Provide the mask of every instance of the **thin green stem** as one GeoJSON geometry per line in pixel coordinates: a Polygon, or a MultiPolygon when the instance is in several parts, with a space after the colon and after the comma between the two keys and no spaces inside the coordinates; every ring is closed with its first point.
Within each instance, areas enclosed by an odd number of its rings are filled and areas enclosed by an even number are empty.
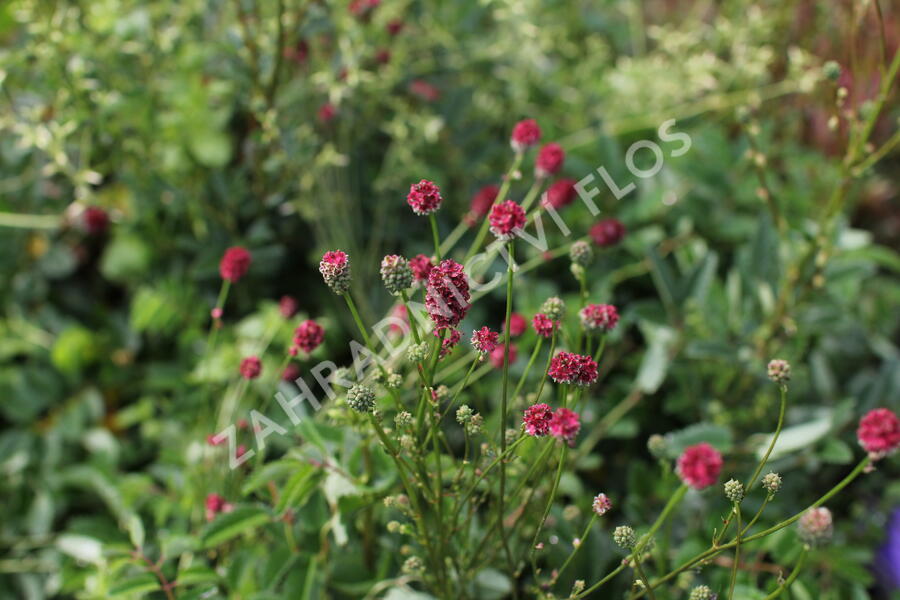
{"type": "Polygon", "coordinates": [[[574,546],[572,551],[563,564],[554,574],[554,583],[561,576],[580,549],[585,543],[597,519],[597,514],[592,511],[592,516],[580,538],[577,546],[574,546]]]}
{"type": "Polygon", "coordinates": [[[537,394],[534,402],[539,404],[545,384],[548,377],[550,365],[552,360],[554,351],[556,346],[559,325],[554,325],[553,332],[551,338],[551,343],[547,362],[539,385],[537,394]]]}
{"type": "Polygon", "coordinates": [[[789,576],[773,593],[766,596],[765,600],[773,600],[779,597],[782,593],[786,591],[797,578],[805,563],[808,554],[808,550],[805,546],[802,550],[793,570],[789,576]]]}
{"type": "MultiPolygon", "coordinates": [[[[523,153],[516,153],[514,160],[511,166],[503,180],[501,187],[495,200],[494,205],[501,203],[505,200],[510,188],[512,180],[523,159],[523,153]]],[[[478,252],[484,242],[489,229],[489,219],[484,219],[480,227],[475,239],[467,252],[463,261],[464,264],[478,252]]]]}
{"type": "Polygon", "coordinates": [[[729,589],[728,600],[734,600],[734,592],[740,560],[741,536],[742,532],[741,521],[741,512],[740,503],[734,502],[733,509],[736,515],[736,525],[738,531],[735,542],[735,555],[731,575],[729,589]]]}
{"type": "MultiPolygon", "coordinates": [[[[511,319],[514,272],[513,268],[514,260],[514,241],[509,241],[507,245],[509,257],[507,280],[504,339],[504,356],[502,378],[501,409],[499,430],[500,438],[501,456],[506,450],[506,427],[508,419],[509,365],[511,319]]],[[[515,570],[507,538],[503,515],[505,515],[506,462],[502,461],[500,467],[500,483],[498,504],[499,528],[510,571],[515,570]]]]}
{"type": "Polygon", "coordinates": [[[643,570],[640,563],[639,557],[633,558],[634,562],[634,569],[638,576],[640,580],[644,585],[644,588],[651,600],[656,600],[650,584],[649,580],[643,570]]]}
{"type": "Polygon", "coordinates": [[[535,346],[528,363],[516,386],[512,395],[513,401],[518,397],[530,371],[540,351],[544,337],[539,336],[536,342],[535,346]]]}
{"type": "Polygon", "coordinates": [[[544,510],[531,544],[530,551],[530,556],[534,573],[537,574],[537,569],[535,559],[535,554],[537,547],[538,541],[543,530],[543,527],[552,508],[559,485],[568,454],[569,446],[563,443],[557,470],[547,503],[544,510]]]}
{"type": "Polygon", "coordinates": [[[442,259],[439,233],[437,221],[434,213],[429,213],[429,220],[432,232],[436,259],[440,263],[442,259]]]}

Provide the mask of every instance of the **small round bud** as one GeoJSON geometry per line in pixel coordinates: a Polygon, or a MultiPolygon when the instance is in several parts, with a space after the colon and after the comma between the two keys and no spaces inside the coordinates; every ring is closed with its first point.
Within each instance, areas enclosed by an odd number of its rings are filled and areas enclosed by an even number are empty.
{"type": "Polygon", "coordinates": [[[576,580],[573,584],[571,596],[576,596],[584,591],[587,583],[583,580],[576,580]]]}
{"type": "Polygon", "coordinates": [[[827,543],[831,538],[833,531],[833,523],[832,514],[829,509],[823,507],[819,507],[808,510],[800,519],[798,525],[798,531],[801,538],[804,542],[810,545],[821,545],[827,543]]]}
{"type": "Polygon", "coordinates": [[[570,263],[570,270],[575,278],[580,281],[585,274],[585,270],[583,266],[577,263],[570,263]]]}
{"type": "Polygon", "coordinates": [[[780,475],[774,472],[770,472],[762,478],[761,483],[764,488],[772,495],[776,493],[780,490],[782,483],[782,479],[780,475]]]}
{"type": "Polygon", "coordinates": [[[780,359],[773,359],[768,363],[767,372],[769,379],[778,384],[783,386],[787,384],[791,377],[791,369],[790,365],[786,360],[780,359]]]}
{"type": "Polygon", "coordinates": [[[406,356],[409,361],[413,363],[417,363],[421,362],[427,358],[429,349],[426,341],[418,344],[412,344],[407,348],[406,356]]]}
{"type": "Polygon", "coordinates": [[[636,534],[632,527],[628,526],[619,526],[614,530],[613,537],[614,542],[624,549],[630,550],[636,545],[637,541],[636,534]]]}
{"type": "Polygon", "coordinates": [[[345,253],[339,250],[331,251],[325,253],[319,265],[319,269],[325,282],[331,290],[337,294],[342,294],[350,290],[351,273],[349,256],[345,253]]]}
{"type": "Polygon", "coordinates": [[[351,387],[347,394],[347,403],[350,408],[358,412],[365,413],[371,413],[375,405],[375,392],[370,388],[360,384],[351,387]]]}
{"type": "Polygon", "coordinates": [[[836,61],[830,60],[823,65],[823,75],[828,79],[832,81],[837,81],[841,74],[841,67],[836,61]]]}
{"type": "Polygon", "coordinates": [[[396,533],[400,531],[401,527],[401,523],[397,521],[393,520],[395,521],[391,521],[387,524],[387,528],[388,532],[392,533],[396,533]]]}
{"type": "Polygon", "coordinates": [[[693,588],[690,593],[689,600],[716,600],[717,596],[708,586],[704,585],[700,585],[693,588]]]}
{"type": "Polygon", "coordinates": [[[398,428],[406,427],[412,423],[413,419],[412,415],[407,411],[402,411],[395,416],[395,423],[398,428]]]}
{"type": "Polygon", "coordinates": [[[401,447],[405,450],[409,451],[413,450],[416,446],[416,439],[412,436],[408,434],[405,434],[400,436],[399,442],[401,447]]]}
{"type": "Polygon", "coordinates": [[[473,414],[467,425],[467,432],[471,435],[477,434],[481,431],[483,424],[483,417],[479,414],[473,414]]]}
{"type": "Polygon", "coordinates": [[[592,511],[599,516],[603,516],[605,514],[612,508],[612,504],[607,495],[603,493],[601,493],[594,497],[592,504],[592,511]]]}
{"type": "Polygon", "coordinates": [[[424,568],[423,562],[418,556],[412,556],[407,558],[402,567],[403,572],[410,574],[417,574],[422,572],[424,568]]]}
{"type": "Polygon", "coordinates": [[[589,266],[594,261],[594,252],[590,244],[587,242],[578,240],[570,246],[569,255],[572,262],[583,267],[589,266]]]}
{"type": "Polygon", "coordinates": [[[647,447],[649,452],[655,457],[659,459],[664,458],[667,450],[668,444],[664,436],[657,434],[652,434],[647,441],[647,447]]]}
{"type": "Polygon", "coordinates": [[[413,273],[408,262],[404,257],[396,255],[387,255],[382,260],[380,270],[383,282],[387,290],[394,295],[399,295],[404,291],[410,288],[413,283],[413,273]]]}
{"type": "Polygon", "coordinates": [[[468,405],[462,405],[457,409],[456,416],[457,421],[462,425],[464,425],[470,422],[475,413],[468,405]]]}
{"type": "Polygon", "coordinates": [[[384,383],[385,387],[389,389],[396,389],[402,386],[403,381],[403,377],[398,373],[390,372],[392,373],[388,373],[387,377],[384,383]]]}
{"type": "Polygon", "coordinates": [[[546,315],[551,321],[559,321],[564,317],[566,308],[565,302],[558,297],[553,296],[547,299],[541,306],[540,312],[546,315]]]}
{"type": "Polygon", "coordinates": [[[727,499],[734,503],[738,503],[742,501],[744,496],[744,488],[742,483],[734,479],[731,479],[724,484],[724,492],[727,499]]]}

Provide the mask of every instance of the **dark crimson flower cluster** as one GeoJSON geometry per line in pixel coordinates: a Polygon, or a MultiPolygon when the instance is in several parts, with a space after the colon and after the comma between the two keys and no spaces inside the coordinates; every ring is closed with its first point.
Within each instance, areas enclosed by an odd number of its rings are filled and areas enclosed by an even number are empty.
{"type": "Polygon", "coordinates": [[[89,235],[99,235],[103,233],[107,230],[109,223],[109,217],[107,212],[102,208],[94,206],[88,206],[82,213],[82,220],[84,228],[89,235]]]}
{"type": "Polygon", "coordinates": [[[261,362],[259,358],[255,356],[252,356],[245,358],[241,361],[239,370],[242,377],[249,380],[257,378],[260,375],[262,368],[261,362]]]}
{"type": "Polygon", "coordinates": [[[549,186],[545,193],[542,203],[544,207],[551,207],[558,210],[570,204],[574,201],[576,193],[575,184],[575,180],[569,179],[560,179],[549,186]]]}
{"type": "Polygon", "coordinates": [[[614,329],[619,319],[616,306],[605,304],[590,304],[581,310],[579,314],[582,325],[585,330],[592,332],[608,332],[614,329]]]}
{"type": "MultiPolygon", "coordinates": [[[[527,321],[522,314],[513,312],[510,316],[510,337],[517,337],[523,334],[527,328],[527,321]]],[[[505,329],[505,323],[504,325],[504,331],[505,329]]]]}
{"type": "Polygon", "coordinates": [[[884,457],[900,448],[900,420],[895,413],[886,408],[876,408],[867,413],[860,421],[857,432],[857,436],[860,444],[865,451],[877,458],[884,457]]]}
{"type": "Polygon", "coordinates": [[[542,178],[547,177],[556,173],[561,169],[565,159],[565,152],[559,144],[555,143],[548,143],[542,147],[539,151],[535,161],[535,170],[536,176],[542,178]]]}
{"type": "Polygon", "coordinates": [[[279,313],[286,319],[290,319],[295,315],[298,309],[298,304],[295,298],[288,295],[283,295],[279,301],[279,313]]]}
{"type": "Polygon", "coordinates": [[[434,267],[430,257],[423,254],[419,254],[409,260],[409,265],[413,272],[414,278],[417,281],[427,280],[429,274],[434,267]]]}
{"type": "Polygon", "coordinates": [[[604,247],[614,246],[622,240],[626,232],[624,225],[619,220],[611,218],[598,221],[589,231],[589,235],[597,246],[604,247]]]}
{"type": "Polygon", "coordinates": [[[517,123],[514,127],[511,136],[511,145],[515,152],[522,152],[529,147],[535,145],[540,141],[541,131],[538,125],[534,119],[526,119],[517,123]]]}
{"type": "Polygon", "coordinates": [[[442,200],[439,187],[431,181],[423,179],[419,183],[411,185],[407,200],[408,203],[416,215],[428,215],[437,211],[440,207],[442,200]]]}
{"type": "Polygon", "coordinates": [[[535,331],[540,337],[549,338],[552,336],[553,330],[559,323],[552,320],[546,315],[542,313],[537,313],[533,318],[532,323],[535,331]]]}
{"type": "Polygon", "coordinates": [[[307,320],[299,324],[294,332],[293,343],[299,349],[307,353],[313,352],[324,340],[325,331],[324,328],[313,320],[307,320]]]}
{"type": "Polygon", "coordinates": [[[340,294],[347,292],[350,287],[350,265],[349,256],[344,252],[339,250],[331,251],[325,253],[319,265],[319,270],[322,275],[325,282],[335,293],[340,294]]]}
{"type": "Polygon", "coordinates": [[[461,333],[458,329],[450,328],[446,328],[442,330],[435,329],[433,333],[435,336],[439,337],[442,331],[447,331],[441,345],[441,350],[438,356],[443,357],[449,354],[454,349],[461,339],[461,333]]]}
{"type": "Polygon", "coordinates": [[[240,246],[236,246],[227,249],[220,261],[219,270],[222,279],[234,283],[244,276],[248,270],[252,260],[249,251],[240,246]]]}
{"type": "Polygon", "coordinates": [[[594,383],[598,376],[598,364],[589,356],[562,351],[552,358],[548,374],[555,382],[585,386],[594,383]]]}
{"type": "Polygon", "coordinates": [[[550,423],[553,415],[551,407],[544,403],[541,403],[530,406],[524,413],[523,421],[525,428],[527,434],[536,437],[547,435],[550,430],[550,423]]]}
{"type": "Polygon", "coordinates": [[[498,346],[499,340],[499,334],[488,327],[484,325],[481,329],[474,331],[471,339],[471,343],[480,354],[490,354],[498,346]]]}
{"type": "Polygon", "coordinates": [[[512,200],[507,200],[492,207],[489,217],[490,225],[490,230],[498,239],[507,241],[515,237],[515,232],[524,228],[526,223],[526,217],[525,212],[521,206],[512,200]]]}
{"type": "Polygon", "coordinates": [[[573,442],[575,438],[580,430],[580,416],[575,412],[569,409],[560,407],[553,414],[549,427],[551,435],[565,442],[573,442]]]}
{"type": "MultiPolygon", "coordinates": [[[[489,358],[491,363],[494,368],[499,369],[503,368],[505,352],[505,345],[499,345],[490,353],[489,358]]],[[[509,349],[509,364],[511,365],[517,360],[517,348],[515,344],[510,344],[509,349]]]]}
{"type": "Polygon", "coordinates": [[[425,302],[426,308],[437,329],[448,327],[455,327],[464,318],[470,307],[470,296],[468,279],[462,265],[450,259],[446,259],[430,271],[426,288],[425,302]]]}
{"type": "Polygon", "coordinates": [[[676,472],[685,484],[695,489],[701,489],[711,486],[717,481],[723,465],[722,455],[708,443],[703,442],[686,448],[677,461],[676,472]]]}
{"type": "Polygon", "coordinates": [[[467,223],[471,226],[475,224],[477,220],[487,215],[494,203],[499,193],[499,187],[495,185],[486,185],[478,190],[472,198],[470,206],[470,211],[467,217],[467,223]]]}

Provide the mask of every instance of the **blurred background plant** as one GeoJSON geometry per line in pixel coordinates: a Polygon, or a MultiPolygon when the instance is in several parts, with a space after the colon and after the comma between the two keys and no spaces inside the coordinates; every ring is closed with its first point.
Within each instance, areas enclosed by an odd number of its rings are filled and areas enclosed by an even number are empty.
{"type": "MultiPolygon", "coordinates": [[[[276,305],[288,293],[329,331],[314,357],[347,362],[352,323],[320,281],[314,264],[325,248],[341,247],[354,257],[354,290],[367,322],[391,309],[392,299],[378,290],[378,262],[385,252],[430,253],[430,238],[402,202],[410,183],[426,178],[439,182],[446,201],[438,219],[445,237],[464,220],[472,195],[485,184],[498,184],[509,162],[508,130],[518,118],[531,117],[568,152],[563,176],[579,181],[602,165],[620,185],[634,180],[638,189],[620,200],[605,191],[594,200],[629,230],[622,244],[601,254],[589,273],[591,297],[614,298],[622,316],[572,474],[562,478],[562,497],[585,514],[597,488],[617,499],[620,522],[651,523],[667,490],[645,442],[652,433],[665,434],[668,459],[694,441],[706,438],[740,466],[752,462],[775,423],[776,401],[762,367],[774,355],[792,360],[792,408],[772,461],[786,481],[771,511],[787,515],[841,478],[857,452],[850,431],[857,415],[876,406],[900,407],[900,317],[897,96],[888,86],[899,40],[897,6],[867,2],[676,2],[489,0],[451,2],[234,0],[164,2],[11,0],[0,6],[0,128],[0,386],[2,501],[7,517],[0,529],[0,598],[107,597],[161,593],[165,581],[178,581],[176,596],[273,597],[418,598],[399,576],[404,550],[386,533],[375,541],[381,552],[373,563],[359,522],[389,483],[351,481],[340,472],[358,472],[360,436],[323,418],[272,444],[274,460],[234,474],[210,455],[204,438],[217,430],[212,407],[239,394],[238,362],[249,353],[263,357],[263,377],[248,384],[247,407],[271,401],[292,329],[276,305]],[[652,179],[634,179],[623,161],[628,147],[670,119],[692,138],[690,152],[669,160],[652,179]],[[209,318],[219,287],[216,265],[224,249],[239,243],[254,254],[250,274],[230,293],[218,346],[204,359],[209,318]],[[242,505],[214,529],[205,525],[205,500],[213,492],[242,505]],[[269,512],[287,518],[298,545],[290,549],[269,512]]],[[[878,560],[891,512],[900,504],[896,462],[888,462],[833,503],[836,545],[817,550],[790,592],[798,598],[887,598],[897,586],[896,552],[878,560]]],[[[548,295],[577,299],[578,286],[563,261],[546,261],[537,252],[524,256],[533,284],[521,290],[516,311],[532,315],[548,295]]],[[[599,579],[617,560],[608,536],[594,536],[569,569],[566,579],[599,579]]],[[[682,536],[728,511],[725,498],[692,497],[672,535],[682,536]]],[[[754,558],[761,578],[794,555],[793,531],[767,539],[754,558]]],[[[470,322],[500,325],[503,303],[500,289],[475,306],[470,322]]],[[[478,598],[504,597],[510,581],[487,569],[476,583],[478,598]]],[[[578,202],[564,213],[568,228],[583,236],[597,220],[578,202]]],[[[581,532],[576,510],[558,510],[555,531],[564,542],[581,532]]],[[[559,564],[570,551],[565,542],[547,551],[547,564],[559,564]]],[[[695,555],[709,540],[688,537],[680,551],[695,555]]],[[[487,377],[473,392],[488,398],[497,382],[487,377]]],[[[765,598],[745,583],[744,598],[765,598]]],[[[550,248],[566,243],[554,229],[550,248]]],[[[714,582],[728,573],[709,567],[714,582]]]]}

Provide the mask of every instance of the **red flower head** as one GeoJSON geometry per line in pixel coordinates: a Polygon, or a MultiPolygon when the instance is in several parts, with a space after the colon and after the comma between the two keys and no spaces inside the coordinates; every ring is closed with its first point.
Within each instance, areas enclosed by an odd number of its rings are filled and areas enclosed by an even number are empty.
{"type": "Polygon", "coordinates": [[[350,265],[349,256],[344,252],[339,250],[331,251],[325,253],[319,265],[319,270],[322,275],[325,282],[334,293],[338,294],[342,294],[348,291],[350,287],[350,265]]]}
{"type": "Polygon", "coordinates": [[[409,260],[409,265],[413,272],[414,278],[417,281],[427,280],[429,274],[434,267],[430,257],[423,254],[419,254],[409,260]]]}
{"type": "Polygon", "coordinates": [[[348,8],[351,14],[355,17],[361,20],[366,21],[370,18],[372,11],[381,4],[381,0],[352,0],[349,5],[348,8]]]}
{"type": "Polygon", "coordinates": [[[557,173],[561,168],[565,159],[565,152],[559,144],[555,143],[550,143],[545,145],[540,149],[535,161],[535,172],[537,177],[544,178],[557,173]]]}
{"type": "Polygon", "coordinates": [[[524,229],[526,222],[526,217],[525,212],[520,205],[511,200],[507,200],[501,203],[495,204],[492,208],[489,217],[491,232],[500,240],[507,241],[513,239],[516,231],[524,229]]]}
{"type": "Polygon", "coordinates": [[[580,355],[564,351],[562,351],[552,358],[548,374],[555,382],[585,386],[594,383],[598,376],[598,365],[590,356],[580,355]]]}
{"type": "Polygon", "coordinates": [[[612,508],[612,503],[606,494],[600,493],[593,499],[592,506],[593,512],[599,516],[602,516],[612,508]]]}
{"type": "Polygon", "coordinates": [[[570,204],[574,201],[576,195],[575,180],[569,179],[560,179],[552,184],[545,193],[542,202],[542,206],[549,207],[558,210],[570,204]]]}
{"type": "Polygon", "coordinates": [[[225,501],[223,497],[214,493],[210,493],[205,500],[205,516],[208,521],[212,521],[218,513],[227,513],[233,511],[233,505],[225,501]]]}
{"type": "Polygon", "coordinates": [[[878,408],[870,411],[860,420],[857,433],[859,443],[873,458],[878,459],[894,452],[900,447],[900,420],[895,413],[886,408],[878,408]]]}
{"type": "Polygon", "coordinates": [[[299,325],[295,330],[293,339],[293,343],[299,348],[307,353],[311,353],[323,342],[325,332],[324,328],[313,320],[306,320],[299,325]]]}
{"type": "MultiPolygon", "coordinates": [[[[524,316],[519,313],[512,313],[510,316],[510,337],[517,337],[523,334],[527,328],[527,321],[524,316]]],[[[504,331],[505,329],[505,322],[504,324],[504,331]]]]}
{"type": "Polygon", "coordinates": [[[248,380],[257,378],[260,375],[262,368],[261,362],[259,358],[255,356],[252,356],[245,358],[241,361],[239,370],[241,375],[248,380]]]}
{"type": "Polygon", "coordinates": [[[398,35],[404,27],[403,20],[395,19],[388,22],[386,26],[386,29],[390,36],[394,36],[398,35]]]}
{"type": "MultiPolygon", "coordinates": [[[[494,368],[499,369],[503,368],[505,351],[505,345],[499,345],[490,353],[489,358],[491,363],[494,368]]],[[[517,348],[514,344],[510,344],[509,351],[509,364],[511,365],[517,360],[517,348]]]]}
{"type": "Polygon", "coordinates": [[[427,102],[434,102],[438,100],[441,94],[440,90],[436,87],[423,80],[417,79],[409,83],[409,92],[427,102]]]}
{"type": "Polygon", "coordinates": [[[608,332],[614,329],[619,319],[615,306],[604,304],[590,304],[581,310],[579,314],[582,325],[587,332],[608,332]]]}
{"type": "Polygon", "coordinates": [[[245,248],[238,246],[227,248],[220,262],[219,269],[221,277],[225,280],[235,283],[246,274],[251,263],[251,255],[245,248]]]}
{"type": "Polygon", "coordinates": [[[291,60],[299,64],[305,63],[308,57],[309,51],[309,46],[306,40],[300,39],[294,47],[286,47],[282,53],[284,58],[291,60]]]}
{"type": "Polygon", "coordinates": [[[432,182],[424,179],[418,183],[411,185],[407,200],[414,213],[421,216],[428,215],[437,211],[440,207],[442,200],[439,187],[432,182]]]}
{"type": "Polygon", "coordinates": [[[524,152],[525,149],[536,144],[540,141],[541,131],[535,120],[531,119],[526,119],[517,123],[514,127],[511,136],[511,146],[515,152],[524,152]]]}
{"type": "Polygon", "coordinates": [[[525,428],[527,434],[536,437],[544,436],[548,434],[550,430],[550,425],[552,418],[552,410],[546,403],[541,403],[530,406],[524,413],[523,421],[525,428]]]}
{"type": "Polygon", "coordinates": [[[279,310],[282,316],[286,319],[290,319],[296,314],[298,307],[297,301],[292,297],[288,295],[281,296],[279,303],[279,310]]]}
{"type": "Polygon", "coordinates": [[[580,416],[575,412],[566,408],[559,407],[553,414],[549,426],[551,435],[563,441],[572,443],[580,430],[580,416]]]}
{"type": "Polygon", "coordinates": [[[375,59],[378,64],[383,65],[388,64],[391,58],[391,54],[390,49],[382,48],[377,50],[375,55],[375,59]]]}
{"type": "Polygon", "coordinates": [[[331,122],[337,115],[337,109],[334,105],[329,102],[326,102],[319,108],[318,113],[318,118],[321,123],[326,124],[331,122]]]}
{"type": "Polygon", "coordinates": [[[446,259],[432,269],[428,276],[425,298],[426,308],[437,329],[448,327],[455,327],[465,316],[470,307],[470,296],[468,279],[461,265],[450,259],[446,259]]]}
{"type": "Polygon", "coordinates": [[[480,354],[491,354],[498,345],[499,334],[486,326],[481,328],[481,329],[474,331],[471,339],[471,343],[480,354]]]}
{"type": "Polygon", "coordinates": [[[286,382],[292,382],[296,380],[300,375],[300,369],[296,364],[290,363],[285,368],[282,374],[282,380],[286,382]]]}
{"type": "Polygon", "coordinates": [[[677,461],[676,471],[678,475],[686,485],[698,490],[708,487],[716,483],[723,464],[722,455],[708,443],[703,442],[686,448],[677,461]]]}
{"type": "Polygon", "coordinates": [[[480,219],[487,215],[494,203],[499,193],[499,187],[495,185],[486,185],[480,189],[472,198],[469,213],[466,217],[466,222],[471,226],[475,224],[480,219]]]}
{"type": "Polygon", "coordinates": [[[618,244],[622,239],[626,232],[624,225],[616,219],[612,218],[602,220],[595,224],[589,231],[589,235],[597,246],[604,247],[608,247],[618,244]]]}
{"type": "Polygon", "coordinates": [[[532,324],[536,333],[545,338],[550,338],[552,335],[554,327],[558,325],[558,322],[554,323],[549,317],[542,313],[538,313],[533,317],[532,324]]]}
{"type": "MultiPolygon", "coordinates": [[[[461,333],[458,329],[448,328],[448,332],[443,339],[439,356],[443,357],[451,353],[461,339],[461,333]]],[[[441,330],[435,329],[432,333],[439,338],[441,330]]]]}
{"type": "Polygon", "coordinates": [[[107,230],[109,223],[109,217],[106,211],[100,207],[90,206],[85,208],[81,215],[83,226],[86,232],[91,235],[99,235],[103,233],[107,230]]]}

